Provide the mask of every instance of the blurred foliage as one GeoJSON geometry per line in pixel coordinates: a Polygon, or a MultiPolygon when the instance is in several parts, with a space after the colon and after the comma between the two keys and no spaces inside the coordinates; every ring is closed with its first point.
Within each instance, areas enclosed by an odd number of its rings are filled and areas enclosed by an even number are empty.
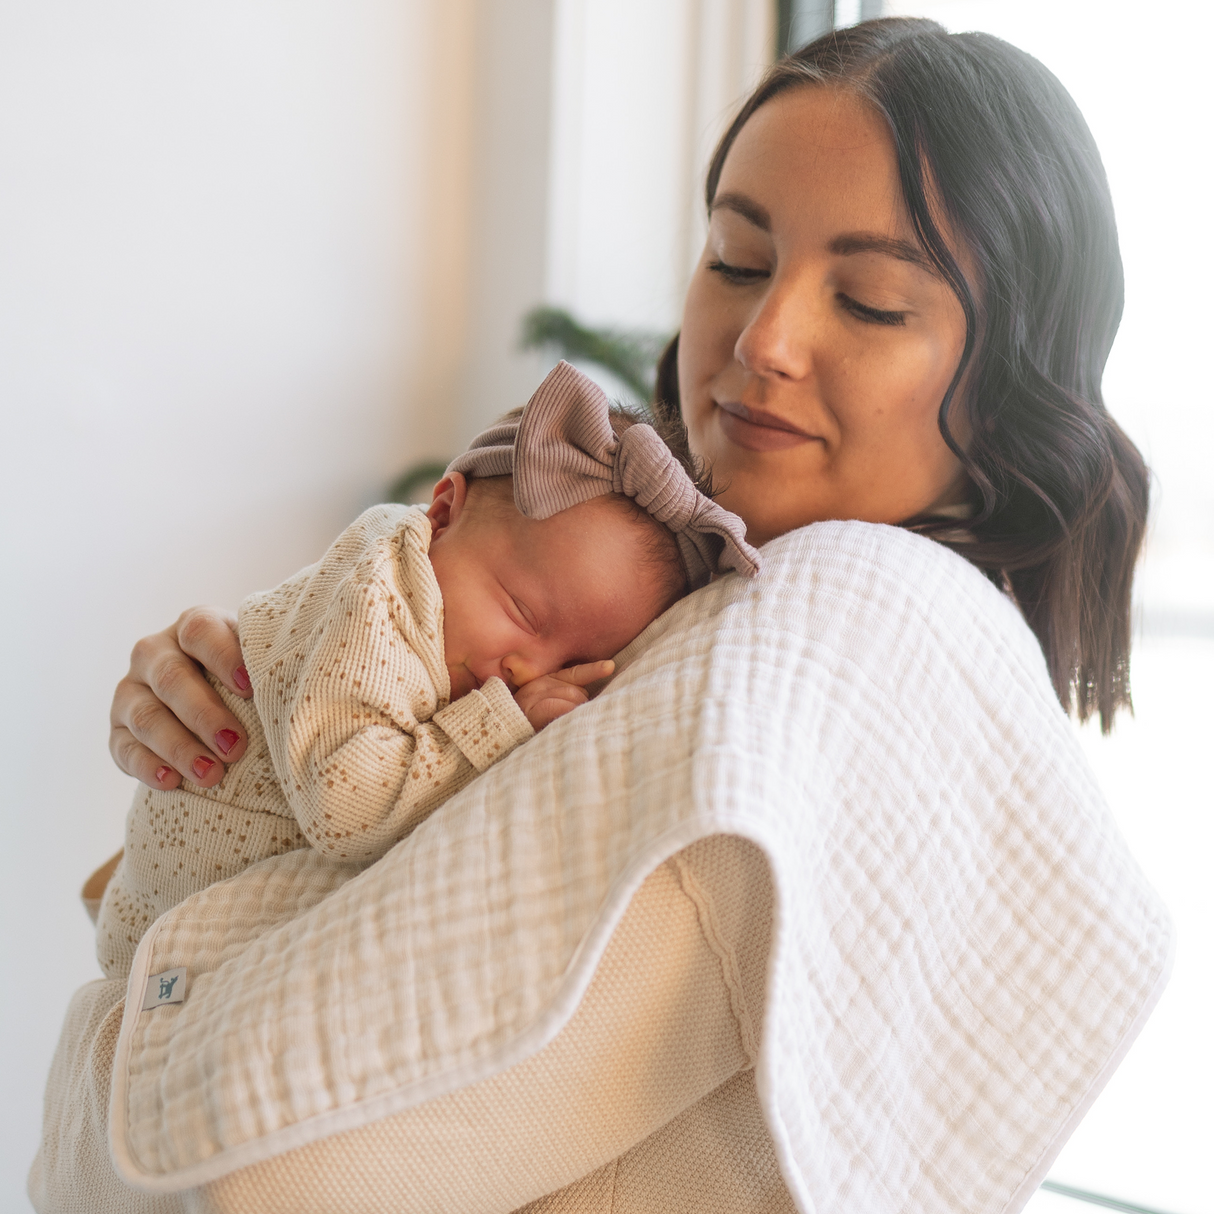
{"type": "Polygon", "coordinates": [[[411,505],[421,501],[428,501],[431,495],[429,490],[444,474],[448,461],[426,461],[413,466],[402,473],[386,492],[384,501],[411,505]]]}
{"type": "MultiPolygon", "coordinates": [[[[604,369],[628,389],[645,408],[652,398],[657,362],[670,336],[649,331],[586,327],[565,309],[541,306],[523,316],[520,342],[522,349],[546,349],[571,362],[591,363],[604,369]]],[[[430,489],[443,475],[448,462],[429,460],[414,465],[402,473],[386,492],[385,501],[412,505],[420,498],[428,498],[430,489]]]]}
{"type": "Polygon", "coordinates": [[[523,316],[521,342],[523,349],[545,348],[572,362],[589,362],[606,370],[633,393],[638,403],[647,405],[652,396],[657,362],[670,337],[650,331],[586,327],[566,310],[542,305],[523,316]]]}

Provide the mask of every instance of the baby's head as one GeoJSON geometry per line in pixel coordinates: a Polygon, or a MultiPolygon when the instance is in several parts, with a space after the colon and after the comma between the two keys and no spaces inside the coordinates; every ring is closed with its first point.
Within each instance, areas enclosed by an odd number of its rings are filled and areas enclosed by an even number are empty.
{"type": "Polygon", "coordinates": [[[445,653],[454,700],[496,674],[513,690],[539,676],[579,664],[611,658],[687,591],[687,581],[673,536],[625,497],[614,495],[595,498],[542,520],[526,518],[514,505],[512,476],[468,479],[454,471],[437,486],[429,514],[434,533],[429,554],[443,596],[445,653]]]}
{"type": "Polygon", "coordinates": [[[615,656],[660,614],[719,568],[757,569],[757,556],[745,543],[741,521],[714,505],[680,434],[661,439],[634,415],[609,405],[599,388],[566,364],[559,365],[528,404],[482,435],[437,484],[428,514],[432,528],[430,558],[443,597],[446,658],[454,700],[496,675],[513,691],[543,675],[615,656]]]}

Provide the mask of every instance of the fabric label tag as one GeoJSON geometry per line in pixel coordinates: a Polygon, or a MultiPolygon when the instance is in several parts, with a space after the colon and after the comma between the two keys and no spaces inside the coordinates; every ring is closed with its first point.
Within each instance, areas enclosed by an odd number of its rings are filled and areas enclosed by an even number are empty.
{"type": "Polygon", "coordinates": [[[168,970],[148,978],[142,1010],[146,1010],[161,1005],[183,1003],[186,993],[186,968],[182,967],[168,970]]]}

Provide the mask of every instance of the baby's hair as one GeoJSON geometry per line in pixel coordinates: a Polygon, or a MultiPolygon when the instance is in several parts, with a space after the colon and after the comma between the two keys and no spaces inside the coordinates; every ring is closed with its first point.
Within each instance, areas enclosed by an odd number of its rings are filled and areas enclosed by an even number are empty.
{"type": "MultiPolygon", "coordinates": [[[[632,499],[621,494],[606,494],[603,499],[627,513],[634,523],[645,530],[646,541],[643,548],[643,558],[649,567],[666,575],[667,607],[688,593],[688,579],[674,534],[632,499]]],[[[619,436],[635,424],[646,424],[652,427],[674,455],[699,492],[710,498],[715,496],[711,475],[702,462],[691,450],[685,425],[679,417],[656,417],[640,409],[613,402],[609,409],[609,419],[614,433],[619,436]]],[[[496,516],[507,516],[514,510],[512,477],[469,478],[469,494],[476,490],[477,509],[484,508],[496,516]]],[[[500,420],[511,421],[522,415],[523,407],[508,411],[500,420]]]]}

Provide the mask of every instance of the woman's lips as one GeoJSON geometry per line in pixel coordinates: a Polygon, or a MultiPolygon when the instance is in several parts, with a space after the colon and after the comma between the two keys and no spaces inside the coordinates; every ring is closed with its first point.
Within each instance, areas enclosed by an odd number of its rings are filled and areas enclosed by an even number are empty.
{"type": "Polygon", "coordinates": [[[716,402],[720,415],[720,422],[723,433],[728,440],[745,449],[761,452],[787,449],[811,441],[818,441],[816,436],[805,433],[779,417],[761,410],[753,409],[736,402],[716,402]]]}

